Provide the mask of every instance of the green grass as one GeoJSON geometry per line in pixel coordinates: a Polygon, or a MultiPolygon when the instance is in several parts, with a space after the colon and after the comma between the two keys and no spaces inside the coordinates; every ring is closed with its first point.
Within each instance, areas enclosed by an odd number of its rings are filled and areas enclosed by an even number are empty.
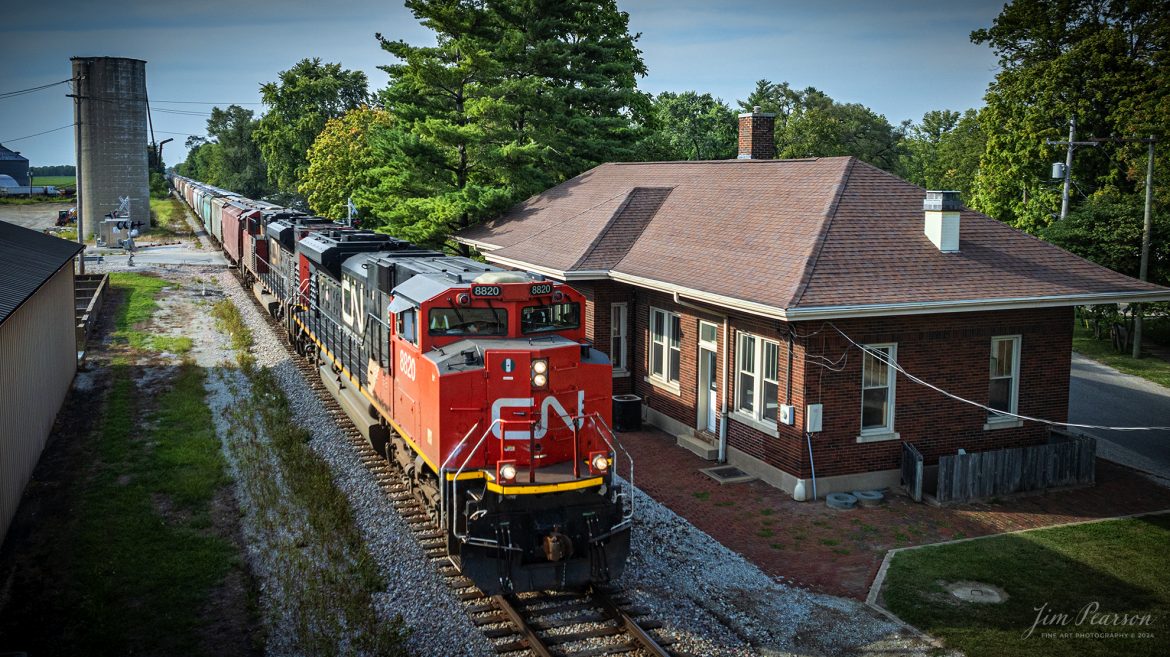
{"type": "Polygon", "coordinates": [[[699,491],[692,493],[695,498],[701,501],[707,501],[710,497],[710,491],[699,491]]]}
{"type": "Polygon", "coordinates": [[[73,176],[33,176],[31,186],[54,186],[59,188],[64,187],[74,187],[76,184],[76,178],[73,176]]]}
{"type": "Polygon", "coordinates": [[[1111,342],[1094,340],[1091,332],[1078,323],[1074,330],[1073,345],[1074,351],[1124,373],[1140,377],[1163,386],[1170,387],[1170,363],[1154,356],[1147,356],[1141,359],[1135,359],[1128,354],[1121,354],[1114,350],[1111,342]]]}
{"type": "Polygon", "coordinates": [[[115,329],[112,335],[117,340],[124,341],[132,347],[140,350],[163,351],[180,354],[188,352],[193,346],[190,338],[182,337],[152,335],[142,330],[143,324],[149,321],[157,307],[156,297],[164,288],[175,285],[157,277],[143,274],[114,272],[110,274],[112,288],[125,294],[126,300],[118,309],[115,318],[115,329]]]}
{"type": "Polygon", "coordinates": [[[1166,546],[1170,544],[1170,516],[1163,515],[1050,529],[899,552],[892,561],[883,595],[888,608],[908,622],[944,640],[948,647],[963,650],[969,657],[1048,656],[1162,655],[1170,639],[1170,568],[1166,567],[1166,546]],[[943,590],[942,582],[973,581],[999,586],[1010,596],[1003,604],[962,603],[943,590]],[[1128,614],[1134,617],[1150,616],[1151,625],[1136,626],[1092,624],[1088,618],[1078,626],[1079,613],[1096,605],[1097,614],[1128,614]],[[1093,639],[1075,635],[1094,631],[1125,636],[1093,639]],[[1038,616],[1047,619],[1027,636],[1038,616]],[[1152,638],[1138,638],[1138,633],[1152,633],[1152,638]]]}
{"type": "MultiPolygon", "coordinates": [[[[297,635],[295,643],[305,654],[337,654],[339,636],[348,636],[352,653],[392,656],[404,655],[408,631],[400,617],[382,623],[374,612],[373,596],[387,587],[356,524],[348,497],[334,484],[331,468],[309,446],[311,434],[297,423],[284,393],[271,369],[258,367],[248,352],[254,340],[235,304],[223,299],[211,310],[221,331],[228,333],[251,392],[237,395],[242,402],[233,412],[234,423],[244,436],[233,442],[241,452],[238,461],[250,496],[262,509],[262,522],[298,521],[296,542],[274,556],[283,564],[272,575],[282,580],[282,588],[290,593],[289,607],[296,618],[297,635]],[[279,465],[261,453],[273,449],[279,465]],[[283,480],[285,488],[276,485],[283,480]]],[[[289,528],[276,525],[274,533],[289,534],[289,528]]]]}
{"type": "Polygon", "coordinates": [[[147,233],[158,237],[184,235],[190,235],[191,231],[184,218],[184,209],[182,203],[174,197],[160,198],[150,198],[150,208],[153,219],[151,228],[147,233]]]}

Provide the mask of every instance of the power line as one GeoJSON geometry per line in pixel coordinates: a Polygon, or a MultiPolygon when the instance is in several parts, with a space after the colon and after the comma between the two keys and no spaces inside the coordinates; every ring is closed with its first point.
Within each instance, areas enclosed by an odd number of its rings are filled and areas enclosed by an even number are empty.
{"type": "Polygon", "coordinates": [[[66,84],[75,80],[71,78],[69,79],[30,88],[5,92],[0,92],[0,99],[4,99],[23,95],[50,88],[62,84],[66,84]]]}
{"type": "Polygon", "coordinates": [[[262,105],[265,103],[259,102],[222,102],[194,101],[181,101],[155,100],[154,103],[173,104],[194,104],[223,106],[234,105],[262,105]]]}
{"type": "Polygon", "coordinates": [[[70,123],[70,124],[49,130],[21,137],[0,140],[0,143],[11,142],[27,139],[62,130],[73,127],[78,124],[74,123],[70,123]]]}

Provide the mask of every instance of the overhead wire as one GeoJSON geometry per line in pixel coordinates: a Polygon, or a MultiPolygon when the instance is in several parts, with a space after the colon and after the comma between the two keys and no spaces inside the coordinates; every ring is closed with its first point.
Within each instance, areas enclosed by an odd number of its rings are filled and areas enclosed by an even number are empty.
{"type": "Polygon", "coordinates": [[[47,89],[63,84],[69,83],[74,81],[74,78],[64,80],[29,88],[4,92],[0,92],[0,99],[3,99],[15,97],[47,89]]]}
{"type": "Polygon", "coordinates": [[[928,382],[908,372],[895,360],[890,359],[886,353],[859,343],[854,340],[838,327],[830,322],[831,326],[843,337],[854,346],[898,371],[912,381],[931,389],[951,399],[983,409],[998,417],[1008,417],[1035,422],[1046,425],[1072,428],[1123,431],[1145,431],[1149,430],[1166,431],[1170,430],[1170,426],[1108,426],[1063,422],[1030,416],[999,410],[978,402],[964,398],[928,382]]]}
{"type": "Polygon", "coordinates": [[[21,137],[4,139],[0,139],[0,143],[5,143],[18,141],[35,137],[73,127],[78,124],[74,122],[67,125],[52,129],[21,137]]]}

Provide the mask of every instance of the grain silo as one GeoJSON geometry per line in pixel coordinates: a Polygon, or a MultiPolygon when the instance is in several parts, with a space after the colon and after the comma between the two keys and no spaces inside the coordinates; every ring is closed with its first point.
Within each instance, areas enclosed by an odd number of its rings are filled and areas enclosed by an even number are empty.
{"type": "Polygon", "coordinates": [[[129,197],[131,218],[149,225],[148,110],[144,60],[116,57],[72,57],[71,61],[74,81],[79,213],[85,235],[92,236],[105,215],[119,209],[120,197],[129,197]]]}

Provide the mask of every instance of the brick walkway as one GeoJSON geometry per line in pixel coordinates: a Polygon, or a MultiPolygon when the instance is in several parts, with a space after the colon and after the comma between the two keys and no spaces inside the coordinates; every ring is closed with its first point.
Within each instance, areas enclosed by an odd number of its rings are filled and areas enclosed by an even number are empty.
{"type": "Polygon", "coordinates": [[[654,428],[617,435],[636,463],[635,476],[638,487],[772,576],[821,592],[863,599],[887,549],[1049,525],[1170,508],[1170,489],[1160,487],[1129,469],[1099,459],[1096,487],[1020,497],[1006,501],[941,508],[915,503],[891,490],[883,507],[838,511],[827,508],[823,502],[796,503],[790,496],[762,482],[721,485],[697,470],[714,465],[675,445],[674,438],[654,428]]]}

